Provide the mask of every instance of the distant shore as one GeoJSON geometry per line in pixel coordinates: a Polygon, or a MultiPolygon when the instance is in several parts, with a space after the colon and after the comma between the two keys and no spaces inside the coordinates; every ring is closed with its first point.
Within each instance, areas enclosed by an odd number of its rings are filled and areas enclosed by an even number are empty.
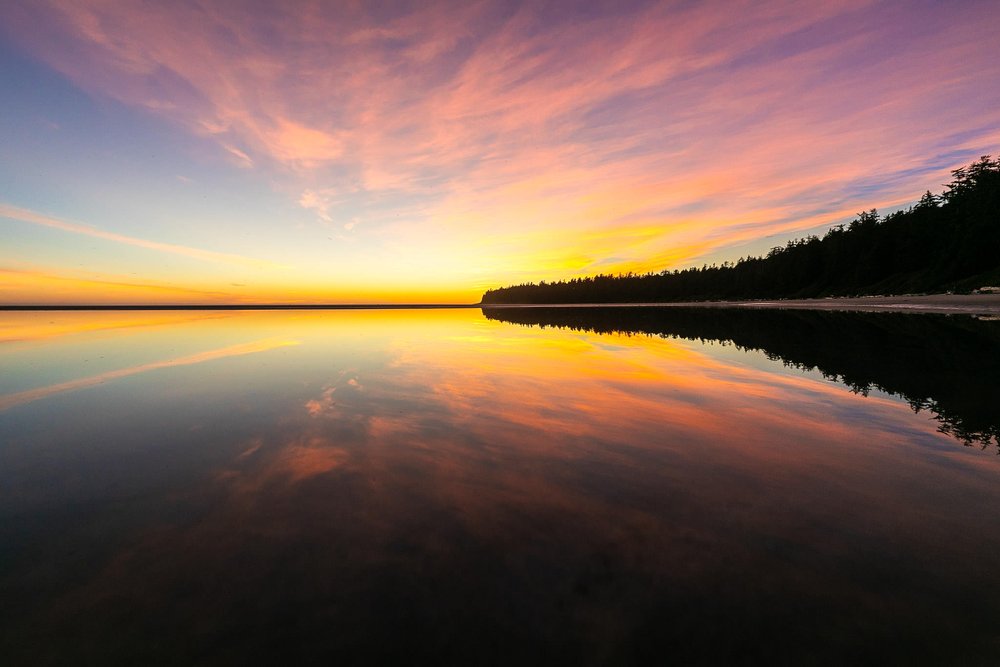
{"type": "Polygon", "coordinates": [[[480,304],[485,308],[566,307],[685,307],[740,308],[806,309],[832,311],[898,312],[985,315],[1000,315],[1000,294],[953,295],[949,294],[923,295],[847,297],[812,299],[677,302],[659,303],[556,304],[480,304]]]}

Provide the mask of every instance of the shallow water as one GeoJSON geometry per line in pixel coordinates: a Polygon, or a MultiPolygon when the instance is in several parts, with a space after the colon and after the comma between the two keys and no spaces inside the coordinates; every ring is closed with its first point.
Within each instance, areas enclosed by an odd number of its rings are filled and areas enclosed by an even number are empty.
{"type": "Polygon", "coordinates": [[[617,308],[586,313],[575,309],[267,312],[4,313],[0,315],[0,651],[5,663],[243,663],[252,659],[490,663],[571,661],[595,664],[730,661],[780,663],[863,661],[987,663],[1000,655],[1000,568],[1000,459],[996,454],[1000,322],[928,316],[660,311],[617,308]]]}

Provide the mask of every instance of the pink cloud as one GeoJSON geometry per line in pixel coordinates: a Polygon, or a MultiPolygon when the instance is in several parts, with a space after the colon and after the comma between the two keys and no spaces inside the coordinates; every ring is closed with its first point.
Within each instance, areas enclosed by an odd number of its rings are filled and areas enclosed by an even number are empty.
{"type": "Polygon", "coordinates": [[[764,235],[788,234],[830,223],[863,208],[904,204],[944,179],[949,168],[1000,144],[1000,57],[988,7],[894,8],[861,0],[841,3],[698,3],[682,8],[659,3],[609,16],[571,15],[557,21],[525,8],[510,14],[498,5],[432,5],[378,20],[361,5],[275,5],[262,12],[200,4],[41,2],[6,13],[14,31],[35,35],[26,47],[81,86],[155,113],[217,143],[243,167],[272,170],[276,186],[323,221],[389,233],[402,246],[426,250],[427,239],[448,238],[504,280],[534,256],[541,276],[676,265],[764,235]],[[394,197],[391,210],[357,215],[370,196],[394,197]],[[498,242],[487,247],[477,241],[486,235],[498,242]]]}

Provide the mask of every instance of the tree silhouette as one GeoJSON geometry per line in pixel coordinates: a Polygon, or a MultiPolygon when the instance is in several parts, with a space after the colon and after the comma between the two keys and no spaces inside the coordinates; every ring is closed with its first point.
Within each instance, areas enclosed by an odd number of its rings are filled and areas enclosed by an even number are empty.
{"type": "Polygon", "coordinates": [[[809,236],[771,249],[766,256],[741,258],[738,262],[640,275],[603,275],[546,283],[517,285],[486,291],[481,303],[621,303],[763,298],[799,298],[948,291],[967,292],[981,286],[1000,284],[1000,160],[984,156],[969,166],[952,171],[953,179],[940,196],[928,192],[911,208],[882,217],[873,209],[861,213],[847,226],[833,226],[823,237],[809,236]]]}

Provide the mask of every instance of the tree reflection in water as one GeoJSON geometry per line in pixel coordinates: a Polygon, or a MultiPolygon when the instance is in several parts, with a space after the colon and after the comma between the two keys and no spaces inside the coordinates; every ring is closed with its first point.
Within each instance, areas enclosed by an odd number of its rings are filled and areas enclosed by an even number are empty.
{"type": "Polygon", "coordinates": [[[553,326],[604,333],[644,334],[693,340],[728,342],[743,350],[760,350],[772,359],[802,370],[818,370],[827,378],[844,384],[853,392],[866,395],[874,389],[904,398],[915,411],[928,410],[940,424],[939,430],[970,446],[995,447],[1000,455],[1000,394],[996,380],[1000,377],[1000,321],[968,316],[894,313],[868,313],[797,310],[688,307],[621,307],[486,307],[481,310],[488,319],[532,326],[553,326]]]}

